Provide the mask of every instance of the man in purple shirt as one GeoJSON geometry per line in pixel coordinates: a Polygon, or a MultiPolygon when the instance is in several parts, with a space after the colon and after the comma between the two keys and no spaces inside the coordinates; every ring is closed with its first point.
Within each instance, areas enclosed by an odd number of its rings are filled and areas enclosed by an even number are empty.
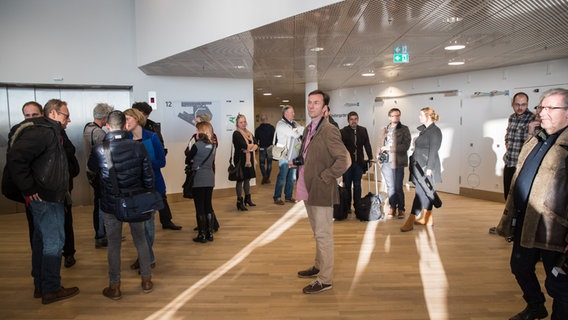
{"type": "Polygon", "coordinates": [[[291,165],[297,165],[299,175],[296,187],[296,199],[304,201],[310,223],[316,242],[316,253],[314,265],[306,270],[299,271],[298,276],[302,278],[317,278],[303,289],[303,293],[308,294],[318,293],[332,288],[334,254],[333,241],[333,205],[339,203],[339,197],[336,180],[351,166],[351,159],[347,150],[342,142],[339,129],[329,123],[324,117],[324,109],[329,103],[329,96],[321,90],[315,90],[308,94],[308,111],[311,121],[306,127],[303,135],[301,156],[291,161],[291,165]]]}

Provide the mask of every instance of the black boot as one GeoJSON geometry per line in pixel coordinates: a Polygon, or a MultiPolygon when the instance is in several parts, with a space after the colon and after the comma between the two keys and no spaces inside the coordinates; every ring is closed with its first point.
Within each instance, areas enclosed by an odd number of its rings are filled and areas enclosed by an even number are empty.
{"type": "Polygon", "coordinates": [[[527,307],[522,311],[514,316],[515,317],[510,318],[510,320],[516,320],[539,319],[543,319],[547,317],[548,313],[544,303],[540,304],[534,305],[527,305],[527,307]]]}
{"type": "Polygon", "coordinates": [[[244,201],[246,205],[252,206],[256,206],[257,205],[253,203],[251,199],[251,195],[249,194],[247,195],[245,195],[244,201]]]}
{"type": "Polygon", "coordinates": [[[214,225],[213,217],[212,213],[208,213],[206,216],[206,240],[208,241],[212,241],[214,240],[213,233],[213,223],[214,225]]]}
{"type": "Polygon", "coordinates": [[[218,220],[217,220],[215,212],[212,212],[213,220],[213,231],[216,232],[219,230],[220,226],[218,220]]]}
{"type": "Polygon", "coordinates": [[[205,216],[201,215],[197,215],[198,229],[198,233],[197,237],[193,238],[193,242],[205,243],[207,242],[206,235],[206,225],[205,216]]]}
{"type": "Polygon", "coordinates": [[[236,205],[238,210],[241,211],[247,211],[249,210],[245,207],[243,197],[238,197],[237,199],[237,203],[236,205]]]}

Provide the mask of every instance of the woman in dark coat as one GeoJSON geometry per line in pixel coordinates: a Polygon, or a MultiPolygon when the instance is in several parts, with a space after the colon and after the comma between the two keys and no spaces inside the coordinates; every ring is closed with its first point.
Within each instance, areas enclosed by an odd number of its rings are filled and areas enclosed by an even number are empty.
{"type": "MultiPolygon", "coordinates": [[[[412,157],[422,168],[425,174],[430,180],[432,184],[441,182],[441,164],[438,152],[440,148],[442,140],[442,134],[440,129],[436,126],[435,122],[439,120],[439,116],[432,107],[426,107],[421,109],[419,119],[422,125],[417,128],[420,132],[415,141],[415,147],[412,157]]],[[[411,213],[405,223],[400,229],[403,232],[412,231],[414,224],[421,225],[433,225],[432,212],[433,204],[421,187],[416,186],[415,191],[415,196],[412,207],[411,213]],[[421,219],[416,220],[416,216],[423,212],[421,219]]],[[[411,178],[414,182],[412,175],[411,178]]]]}
{"type": "Polygon", "coordinates": [[[233,134],[232,140],[234,147],[234,153],[233,155],[235,166],[240,166],[244,176],[236,181],[237,209],[241,211],[245,211],[249,210],[244,205],[253,206],[257,206],[251,201],[250,188],[250,179],[256,177],[254,165],[254,152],[259,148],[252,133],[247,128],[247,121],[245,115],[239,114],[236,119],[236,129],[233,134]],[[243,200],[242,194],[244,188],[245,196],[243,200]]]}

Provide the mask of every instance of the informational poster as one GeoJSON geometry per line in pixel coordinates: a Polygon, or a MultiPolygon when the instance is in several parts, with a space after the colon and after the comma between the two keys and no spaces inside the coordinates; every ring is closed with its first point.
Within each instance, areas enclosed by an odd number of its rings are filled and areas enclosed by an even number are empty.
{"type": "Polygon", "coordinates": [[[206,115],[210,123],[213,119],[213,114],[211,110],[214,109],[212,101],[166,101],[166,108],[175,108],[177,112],[177,117],[190,124],[195,126],[196,122],[196,118],[202,115],[206,115]]]}

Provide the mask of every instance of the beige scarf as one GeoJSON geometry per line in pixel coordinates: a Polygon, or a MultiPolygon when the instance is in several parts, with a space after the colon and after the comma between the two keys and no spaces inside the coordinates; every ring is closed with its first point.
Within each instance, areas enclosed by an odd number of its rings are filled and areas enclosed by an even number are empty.
{"type": "Polygon", "coordinates": [[[251,161],[251,157],[254,153],[253,148],[253,144],[254,140],[252,134],[249,130],[245,129],[245,130],[238,129],[238,130],[243,137],[245,141],[247,144],[247,151],[250,151],[245,154],[246,156],[245,163],[245,167],[251,167],[252,165],[251,161]]]}

